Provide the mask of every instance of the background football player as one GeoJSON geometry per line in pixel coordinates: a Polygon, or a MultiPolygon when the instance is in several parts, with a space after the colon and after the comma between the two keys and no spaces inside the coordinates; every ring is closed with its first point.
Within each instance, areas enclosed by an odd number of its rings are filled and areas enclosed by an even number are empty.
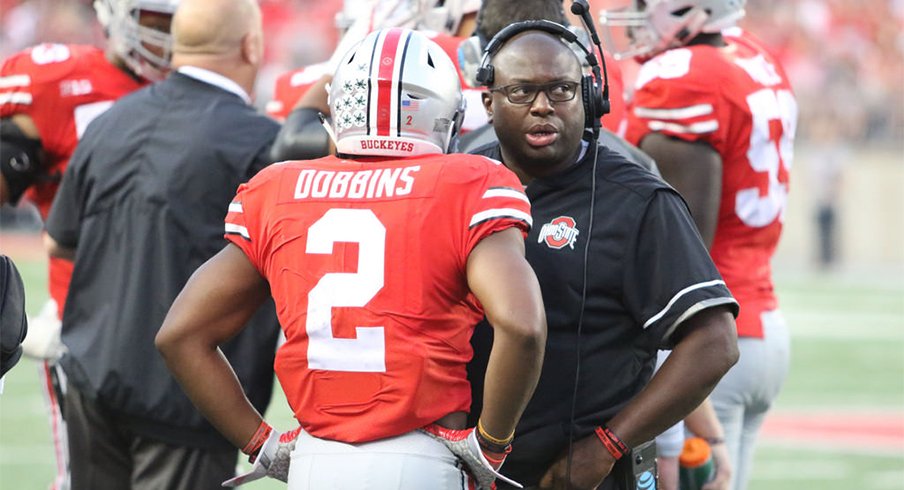
{"type": "MultiPolygon", "coordinates": [[[[10,56],[0,68],[0,204],[15,204],[23,197],[35,204],[42,218],[46,219],[61,177],[81,135],[92,120],[112,105],[117,98],[165,75],[168,68],[170,38],[169,34],[170,20],[179,0],[97,0],[94,5],[98,19],[108,38],[106,50],[88,45],[58,44],[41,44],[10,56]]],[[[30,321],[29,334],[23,346],[27,354],[44,360],[42,368],[42,384],[47,390],[52,420],[51,424],[58,471],[54,488],[67,488],[67,464],[66,431],[58,399],[63,393],[62,370],[54,369],[54,361],[63,354],[59,336],[60,320],[72,271],[72,262],[52,257],[49,262],[49,286],[51,299],[37,318],[30,321]]]]}
{"type": "Polygon", "coordinates": [[[732,490],[745,490],[750,475],[753,450],[758,431],[787,374],[789,359],[789,336],[772,284],[770,262],[781,234],[788,194],[798,109],[792,89],[780,63],[755,37],[733,26],[744,14],[745,0],[637,0],[629,9],[603,12],[602,23],[613,29],[612,39],[628,41],[618,54],[633,57],[643,63],[638,75],[628,121],[627,138],[655,158],[664,178],[684,196],[718,269],[742,307],[737,322],[741,359],[713,390],[712,401],[724,428],[727,447],[735,468],[732,490]],[[618,28],[627,28],[625,36],[618,37],[618,28]]]}

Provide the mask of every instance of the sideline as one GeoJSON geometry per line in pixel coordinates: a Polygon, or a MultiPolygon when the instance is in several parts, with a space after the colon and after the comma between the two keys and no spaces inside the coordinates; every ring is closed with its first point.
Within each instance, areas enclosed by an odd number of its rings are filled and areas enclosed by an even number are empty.
{"type": "Polygon", "coordinates": [[[846,452],[895,456],[904,456],[904,410],[862,409],[858,410],[793,411],[773,411],[767,417],[761,430],[760,441],[764,444],[829,450],[833,452],[846,452]]]}

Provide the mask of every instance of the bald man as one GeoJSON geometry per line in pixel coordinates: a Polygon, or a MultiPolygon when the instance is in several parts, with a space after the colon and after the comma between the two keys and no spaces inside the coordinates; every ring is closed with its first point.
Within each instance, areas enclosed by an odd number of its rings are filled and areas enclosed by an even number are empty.
{"type": "Polygon", "coordinates": [[[173,20],[172,29],[174,41],[172,65],[180,71],[187,67],[199,68],[223,75],[238,84],[247,95],[253,93],[257,72],[263,56],[263,39],[260,9],[254,0],[183,0],[173,20]]]}
{"type": "MultiPolygon", "coordinates": [[[[255,0],[183,0],[173,19],[173,65],[177,70],[164,80],[125,97],[89,125],[70,162],[47,220],[48,248],[52,255],[74,257],[73,284],[64,312],[62,340],[68,350],[61,362],[69,380],[66,404],[72,473],[72,489],[155,489],[178,490],[214,489],[234,475],[238,451],[199,414],[168,371],[154,346],[154,338],[170,306],[195,269],[226,245],[222,230],[223,216],[238,186],[269,164],[269,150],[279,125],[253,109],[250,99],[262,53],[261,15],[255,0]]],[[[248,323],[242,333],[221,347],[255,408],[263,413],[270,400],[278,325],[271,302],[242,320],[248,323]]]]}

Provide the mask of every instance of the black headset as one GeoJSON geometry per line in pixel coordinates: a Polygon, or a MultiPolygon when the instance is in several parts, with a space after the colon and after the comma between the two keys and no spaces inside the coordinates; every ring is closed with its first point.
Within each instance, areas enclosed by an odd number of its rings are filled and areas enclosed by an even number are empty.
{"type": "MultiPolygon", "coordinates": [[[[530,20],[510,24],[495,35],[484,48],[483,57],[476,73],[477,82],[485,86],[490,86],[494,81],[494,67],[491,63],[491,59],[505,43],[518,34],[528,31],[543,31],[556,36],[567,42],[578,46],[585,55],[585,59],[591,69],[592,75],[583,75],[581,79],[581,92],[585,115],[585,128],[593,130],[594,134],[598,134],[600,126],[600,118],[610,112],[610,103],[608,99],[608,90],[607,75],[603,78],[598,60],[591,50],[580,42],[576,34],[561,24],[546,20],[530,20]],[[601,78],[603,82],[603,88],[599,87],[601,78]]],[[[602,72],[605,73],[605,65],[602,72]]]]}

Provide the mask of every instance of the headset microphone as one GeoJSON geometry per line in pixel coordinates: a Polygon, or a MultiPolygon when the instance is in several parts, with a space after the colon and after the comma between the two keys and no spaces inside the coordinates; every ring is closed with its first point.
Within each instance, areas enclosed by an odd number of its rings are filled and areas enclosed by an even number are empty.
{"type": "MultiPolygon", "coordinates": [[[[582,22],[590,35],[593,44],[597,47],[602,68],[602,84],[603,82],[601,106],[602,115],[610,112],[609,90],[608,83],[608,76],[606,64],[606,60],[601,47],[601,43],[593,20],[589,11],[589,6],[586,0],[573,0],[571,7],[571,12],[581,18],[582,22]]],[[[601,78],[599,73],[595,73],[597,79],[601,78]]]]}
{"type": "Polygon", "coordinates": [[[598,47],[600,43],[591,15],[590,17],[588,2],[585,0],[573,0],[571,8],[571,12],[576,15],[580,16],[582,20],[589,32],[593,41],[598,47]]]}

